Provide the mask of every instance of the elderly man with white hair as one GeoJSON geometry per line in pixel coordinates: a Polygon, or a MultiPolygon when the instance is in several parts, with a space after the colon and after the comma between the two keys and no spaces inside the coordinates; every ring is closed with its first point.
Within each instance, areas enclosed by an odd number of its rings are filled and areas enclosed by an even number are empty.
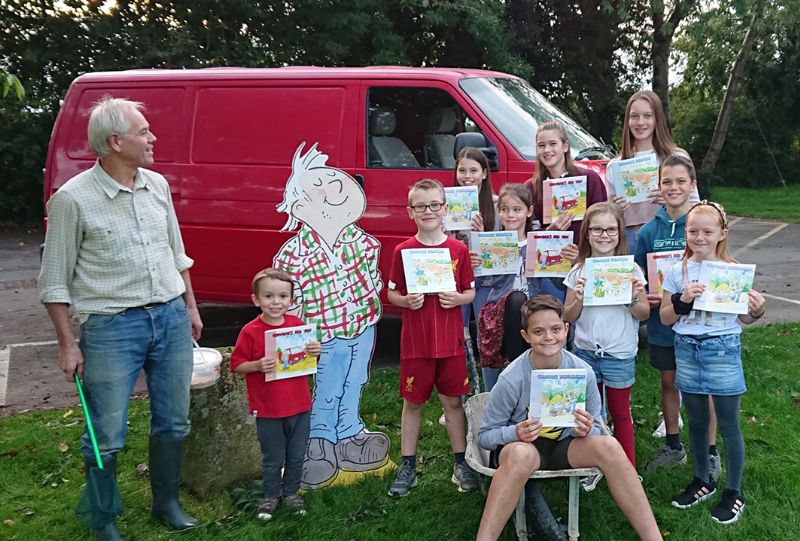
{"type": "MultiPolygon", "coordinates": [[[[189,388],[192,370],[192,339],[201,336],[202,324],[192,289],[188,270],[194,262],[185,253],[168,184],[162,175],[143,168],[154,163],[153,150],[156,138],[142,112],[142,103],[106,96],[92,108],[88,128],[88,141],[98,157],[94,166],[70,179],[48,201],[48,225],[39,280],[41,302],[45,303],[59,342],[59,366],[68,381],[81,376],[103,467],[109,474],[115,492],[116,455],[123,447],[127,431],[128,401],[141,369],[146,371],[151,413],[149,468],[153,497],[152,514],[176,530],[195,527],[198,521],[184,512],[177,499],[183,439],[189,434],[189,388]],[[80,325],[80,344],[76,344],[70,323],[70,308],[80,325]]],[[[113,513],[104,524],[90,524],[96,540],[121,540],[113,513]]],[[[87,431],[82,447],[87,473],[98,466],[87,431]]]]}

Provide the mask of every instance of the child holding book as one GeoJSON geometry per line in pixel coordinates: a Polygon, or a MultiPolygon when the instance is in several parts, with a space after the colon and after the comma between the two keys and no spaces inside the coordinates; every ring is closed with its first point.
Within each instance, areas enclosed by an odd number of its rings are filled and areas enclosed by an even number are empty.
{"type": "Polygon", "coordinates": [[[727,468],[726,487],[719,502],[711,512],[712,518],[721,524],[731,524],[737,521],[745,505],[745,499],[741,489],[744,461],[744,444],[739,422],[740,397],[746,390],[741,357],[741,327],[764,316],[765,298],[755,290],[748,290],[748,314],[739,315],[693,309],[696,299],[702,295],[706,286],[698,281],[702,261],[734,262],[727,250],[728,226],[725,210],[716,203],[703,201],[690,208],[686,218],[686,248],[683,260],[670,268],[664,280],[664,293],[660,310],[661,321],[665,325],[672,326],[675,336],[676,384],[682,395],[689,422],[689,440],[694,469],[694,477],[683,492],[673,500],[672,505],[683,510],[713,496],[716,490],[715,482],[709,475],[709,457],[706,446],[709,423],[708,398],[712,396],[719,429],[724,441],[727,468]]]}
{"type": "MultiPolygon", "coordinates": [[[[691,159],[681,154],[672,154],[662,161],[659,170],[659,186],[664,205],[657,210],[655,217],[640,229],[638,236],[635,260],[640,267],[647,268],[647,254],[667,251],[684,250],[686,243],[684,230],[686,215],[691,206],[690,197],[696,190],[696,173],[691,159]]],[[[675,355],[673,330],[661,323],[659,312],[662,296],[657,292],[646,295],[651,309],[647,325],[647,339],[651,365],[660,371],[661,391],[661,403],[666,439],[666,443],[647,466],[648,471],[655,468],[670,468],[686,462],[686,452],[680,440],[680,394],[675,385],[675,355]]],[[[710,475],[716,481],[721,473],[720,458],[716,449],[716,418],[711,405],[709,429],[709,453],[710,475]]],[[[652,283],[654,279],[651,275],[651,290],[656,289],[652,283]]]]}
{"type": "Polygon", "coordinates": [[[471,491],[477,488],[474,475],[463,457],[466,448],[465,417],[460,396],[469,394],[469,381],[464,360],[464,331],[460,306],[471,303],[475,295],[474,280],[469,253],[464,244],[446,235],[442,230],[443,217],[447,210],[444,189],[437,180],[424,179],[411,186],[408,197],[408,214],[417,227],[416,235],[398,245],[394,251],[388,291],[388,301],[402,309],[402,320],[400,350],[400,394],[404,401],[401,422],[401,444],[402,462],[389,491],[389,496],[405,496],[417,483],[416,454],[423,409],[435,384],[445,413],[445,422],[455,461],[452,479],[460,491],[471,491]],[[457,291],[432,294],[408,293],[402,255],[403,250],[445,247],[449,252],[457,291]]]}
{"type": "MultiPolygon", "coordinates": [[[[607,200],[606,187],[598,174],[591,170],[579,167],[573,162],[567,131],[563,124],[555,120],[546,120],[538,125],[536,134],[537,166],[535,177],[526,182],[525,186],[530,190],[534,211],[533,215],[534,225],[533,229],[539,229],[539,224],[543,223],[544,208],[543,195],[543,184],[545,180],[576,176],[586,176],[587,182],[586,207],[607,200]]],[[[575,214],[569,211],[562,214],[552,223],[547,225],[546,230],[560,231],[571,230],[576,244],[581,240],[581,220],[573,220],[575,214]]],[[[561,279],[553,278],[536,278],[540,293],[551,294],[563,302],[565,298],[566,290],[561,279]]]]}
{"type": "MultiPolygon", "coordinates": [[[[471,231],[497,231],[500,226],[499,215],[496,208],[496,197],[493,193],[490,178],[490,170],[487,158],[479,149],[472,147],[465,147],[457,154],[454,173],[454,182],[456,186],[476,186],[478,190],[479,213],[473,214],[471,231]]],[[[490,289],[484,282],[482,277],[476,277],[475,297],[471,304],[462,306],[462,314],[465,328],[469,327],[472,314],[477,319],[481,309],[486,302],[490,289]]],[[[496,379],[496,375],[489,369],[483,368],[484,387],[488,390],[496,379]]],[[[458,232],[455,236],[469,246],[468,232],[458,232]]]]}
{"type": "MultiPolygon", "coordinates": [[[[625,111],[620,155],[614,158],[609,164],[617,161],[654,154],[660,163],[672,154],[681,154],[688,157],[688,153],[674,144],[661,101],[657,94],[650,90],[643,90],[634,93],[627,102],[625,111]]],[[[658,208],[664,201],[658,190],[653,190],[650,194],[651,201],[632,203],[622,195],[616,194],[612,174],[612,168],[607,166],[606,171],[607,180],[606,185],[609,199],[623,209],[628,243],[628,253],[635,253],[636,235],[641,226],[653,218],[658,208]]],[[[700,201],[696,185],[689,197],[692,202],[700,201]]]]}
{"type": "MultiPolygon", "coordinates": [[[[260,315],[242,328],[231,356],[231,370],[245,377],[250,414],[256,417],[256,430],[262,453],[263,481],[264,498],[257,504],[258,519],[269,520],[274,516],[281,496],[285,506],[294,514],[305,515],[304,501],[298,492],[310,429],[311,396],[307,376],[267,381],[264,376],[276,370],[276,359],[265,352],[265,331],[304,325],[302,320],[286,312],[292,302],[293,282],[287,273],[269,268],[257,273],[252,282],[252,303],[262,310],[260,315]]],[[[320,356],[321,344],[315,340],[306,344],[304,352],[312,356],[320,356]]]]}
{"type": "Polygon", "coordinates": [[[501,374],[489,397],[483,423],[478,432],[478,445],[491,451],[491,464],[498,468],[491,483],[477,537],[481,541],[497,539],[515,507],[530,473],[539,469],[561,469],[597,467],[606,475],[610,491],[617,504],[641,539],[658,541],[662,538],[645,493],[635,471],[618,442],[613,438],[603,435],[598,420],[601,414],[601,403],[593,372],[584,361],[564,349],[569,324],[563,320],[563,305],[551,296],[539,295],[527,300],[521,312],[524,328],[520,333],[531,348],[513,361],[501,374]],[[529,418],[531,370],[544,371],[557,368],[584,368],[587,374],[586,409],[575,409],[575,427],[543,427],[539,419],[529,418]]]}
{"type": "MultiPolygon", "coordinates": [[[[587,258],[626,255],[625,229],[621,210],[611,202],[593,204],[587,211],[583,223],[577,261],[564,280],[567,290],[567,300],[565,306],[565,320],[574,324],[575,335],[573,352],[593,368],[601,394],[605,396],[607,408],[614,427],[614,435],[619,441],[632,465],[636,467],[633,428],[630,410],[630,398],[631,388],[635,380],[635,360],[638,350],[638,336],[639,322],[648,318],[649,308],[644,288],[646,281],[639,266],[634,264],[630,304],[583,306],[584,291],[587,286],[585,267],[587,258]]],[[[586,478],[584,487],[587,491],[595,488],[598,478],[586,478]]]]}
{"type": "MultiPolygon", "coordinates": [[[[517,273],[485,277],[484,283],[489,289],[486,306],[487,313],[478,319],[484,323],[490,318],[502,318],[504,330],[498,356],[486,354],[488,347],[481,349],[481,362],[486,390],[490,391],[506,361],[515,359],[528,348],[520,333],[522,326],[520,315],[521,307],[529,297],[537,294],[537,284],[534,279],[526,277],[525,270],[527,247],[527,235],[531,228],[531,219],[533,208],[529,190],[521,184],[506,184],[501,188],[498,198],[498,207],[503,230],[516,232],[520,256],[520,263],[517,273]],[[492,311],[492,315],[488,316],[488,311],[492,311]]],[[[577,247],[571,243],[562,252],[562,256],[568,259],[577,258],[577,247]]],[[[472,264],[476,267],[481,264],[480,255],[471,251],[472,264]]],[[[490,337],[486,336],[481,344],[497,350],[497,344],[485,344],[490,337]]]]}

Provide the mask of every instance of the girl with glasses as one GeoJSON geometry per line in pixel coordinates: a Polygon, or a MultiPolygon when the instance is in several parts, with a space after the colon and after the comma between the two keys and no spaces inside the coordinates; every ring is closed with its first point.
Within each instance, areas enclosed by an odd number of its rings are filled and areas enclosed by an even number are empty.
{"type": "MultiPolygon", "coordinates": [[[[631,463],[636,468],[633,427],[630,411],[630,400],[631,388],[635,380],[635,360],[638,350],[638,337],[639,323],[649,317],[649,307],[644,286],[646,281],[641,268],[635,264],[631,290],[631,302],[627,304],[600,306],[583,306],[584,291],[586,287],[585,262],[587,258],[626,255],[625,226],[621,210],[611,202],[593,204],[587,211],[582,224],[582,233],[578,246],[577,261],[564,280],[567,290],[564,319],[573,324],[575,335],[573,353],[584,360],[593,368],[601,395],[604,399],[614,427],[614,435],[621,445],[631,463]]],[[[591,476],[584,480],[584,489],[591,490],[596,486],[597,480],[591,476]]]]}

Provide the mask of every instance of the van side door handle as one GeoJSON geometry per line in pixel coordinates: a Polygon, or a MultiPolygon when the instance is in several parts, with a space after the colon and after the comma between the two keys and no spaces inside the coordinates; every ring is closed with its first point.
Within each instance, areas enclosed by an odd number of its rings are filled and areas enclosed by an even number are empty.
{"type": "Polygon", "coordinates": [[[361,187],[363,190],[364,186],[364,176],[361,174],[355,174],[354,177],[356,181],[361,187]]]}

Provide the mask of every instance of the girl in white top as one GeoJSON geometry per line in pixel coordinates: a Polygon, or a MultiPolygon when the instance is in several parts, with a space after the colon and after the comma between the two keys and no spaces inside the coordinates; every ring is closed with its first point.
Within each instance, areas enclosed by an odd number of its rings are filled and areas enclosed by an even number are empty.
{"type": "MultiPolygon", "coordinates": [[[[630,97],[626,105],[621,142],[621,153],[609,163],[655,153],[659,163],[668,156],[676,153],[688,156],[687,152],[674,144],[660,98],[652,90],[643,90],[635,93],[630,97]]],[[[664,200],[657,188],[649,194],[651,201],[632,203],[625,197],[616,194],[610,168],[606,168],[606,186],[609,198],[623,210],[628,244],[628,253],[635,253],[636,233],[642,225],[653,219],[659,206],[664,204],[664,200]]],[[[689,198],[692,203],[700,201],[696,186],[689,198]]]]}
{"type": "Polygon", "coordinates": [[[632,464],[636,467],[632,419],[630,412],[630,391],[635,379],[635,360],[638,349],[638,336],[639,322],[647,319],[650,311],[644,288],[646,281],[640,268],[635,264],[632,285],[632,301],[627,305],[583,306],[584,289],[586,284],[584,265],[586,258],[626,255],[625,229],[621,210],[616,204],[606,202],[593,204],[587,211],[583,221],[581,239],[578,246],[578,259],[564,281],[567,291],[564,316],[567,322],[574,322],[575,335],[573,352],[588,363],[594,370],[601,396],[605,395],[606,405],[614,426],[614,433],[632,464]]]}
{"type": "Polygon", "coordinates": [[[673,500],[672,505],[681,509],[690,507],[710,497],[716,491],[715,480],[709,477],[709,456],[706,450],[709,419],[708,398],[713,397],[719,431],[723,437],[727,465],[726,486],[717,506],[711,511],[712,519],[723,524],[730,524],[736,521],[744,507],[745,499],[741,489],[744,461],[744,444],[739,422],[741,397],[746,389],[741,356],[741,324],[750,324],[764,315],[764,296],[752,289],[747,291],[748,313],[740,315],[694,309],[694,301],[703,294],[706,286],[698,281],[702,261],[734,262],[727,250],[728,224],[724,209],[716,203],[703,201],[690,209],[686,218],[686,248],[683,260],[669,269],[663,282],[664,294],[660,309],[661,323],[672,327],[675,333],[676,387],[681,391],[689,421],[689,438],[695,476],[683,492],[673,500]]]}

